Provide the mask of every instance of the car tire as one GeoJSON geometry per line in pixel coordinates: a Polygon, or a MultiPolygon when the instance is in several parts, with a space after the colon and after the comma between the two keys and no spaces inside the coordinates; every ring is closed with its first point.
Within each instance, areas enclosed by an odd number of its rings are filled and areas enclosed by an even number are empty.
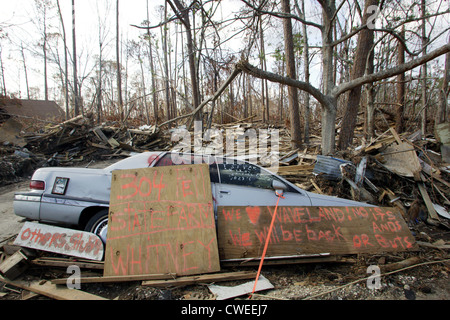
{"type": "Polygon", "coordinates": [[[100,237],[102,241],[106,244],[106,240],[108,225],[108,209],[102,209],[95,214],[91,217],[86,225],[84,230],[95,234],[100,237]]]}

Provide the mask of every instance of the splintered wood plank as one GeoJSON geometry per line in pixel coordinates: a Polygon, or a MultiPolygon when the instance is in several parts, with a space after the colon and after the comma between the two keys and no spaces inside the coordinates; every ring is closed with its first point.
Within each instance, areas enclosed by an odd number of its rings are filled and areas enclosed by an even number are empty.
{"type": "MultiPolygon", "coordinates": [[[[124,282],[140,281],[155,280],[173,279],[177,276],[174,274],[154,274],[152,275],[140,275],[128,276],[106,277],[84,277],[79,278],[80,283],[103,283],[124,282]]],[[[54,284],[66,284],[70,278],[64,278],[60,279],[55,279],[51,281],[54,284]]]]}
{"type": "Polygon", "coordinates": [[[419,181],[418,186],[419,190],[421,194],[427,208],[429,214],[431,218],[436,220],[439,221],[440,219],[434,207],[427,191],[425,187],[422,182],[421,184],[419,181]]]}
{"type": "MultiPolygon", "coordinates": [[[[278,207],[274,225],[269,242],[266,257],[285,257],[327,253],[333,255],[415,250],[417,248],[415,241],[398,209],[394,208],[366,207],[278,207]]],[[[218,207],[218,237],[221,260],[248,259],[261,257],[268,233],[275,207],[218,207]]]]}
{"type": "Polygon", "coordinates": [[[0,280],[10,285],[26,290],[36,293],[58,300],[108,300],[108,299],[76,289],[70,289],[65,286],[61,286],[53,284],[47,281],[34,281],[30,282],[26,281],[11,281],[7,280],[0,276],[0,280]]]}
{"type": "Polygon", "coordinates": [[[216,272],[220,269],[214,213],[208,165],[204,164],[188,165],[114,171],[112,177],[108,233],[105,255],[104,276],[117,276],[174,273],[178,275],[187,275],[216,272]]]}
{"type": "Polygon", "coordinates": [[[239,272],[220,273],[181,277],[176,279],[168,280],[161,280],[145,281],[141,284],[146,286],[161,287],[165,287],[180,286],[191,285],[201,283],[207,283],[225,281],[230,281],[247,279],[251,279],[256,277],[257,273],[252,271],[243,271],[239,272]]]}

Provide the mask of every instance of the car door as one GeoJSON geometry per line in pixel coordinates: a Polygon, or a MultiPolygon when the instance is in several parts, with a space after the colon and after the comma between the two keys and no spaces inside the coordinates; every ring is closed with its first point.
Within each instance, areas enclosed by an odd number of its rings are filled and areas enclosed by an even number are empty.
{"type": "Polygon", "coordinates": [[[288,182],[273,174],[261,167],[244,161],[224,159],[217,159],[217,164],[219,172],[219,179],[220,183],[216,185],[216,206],[276,206],[278,197],[274,189],[278,188],[278,193],[283,195],[279,202],[279,206],[310,206],[311,202],[309,197],[306,192],[302,192],[292,187],[288,182]]]}

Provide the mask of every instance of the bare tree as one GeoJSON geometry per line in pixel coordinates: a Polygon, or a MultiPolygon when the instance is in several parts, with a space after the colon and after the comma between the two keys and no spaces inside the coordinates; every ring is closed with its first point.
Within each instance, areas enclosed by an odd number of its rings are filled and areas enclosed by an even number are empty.
{"type": "MultiPolygon", "coordinates": [[[[187,44],[189,65],[191,81],[193,100],[193,106],[195,110],[200,104],[200,95],[196,64],[196,54],[193,37],[191,24],[189,16],[189,8],[184,6],[179,0],[166,0],[171,7],[177,17],[182,23],[186,29],[187,44]]],[[[196,120],[202,120],[201,112],[196,112],[196,120]]]]}
{"type": "MultiPolygon", "coordinates": [[[[427,63],[424,63],[421,68],[422,88],[422,93],[421,98],[422,102],[421,123],[421,130],[423,135],[425,135],[427,131],[426,125],[427,123],[427,76],[428,71],[427,70],[427,63]]],[[[421,8],[422,20],[421,24],[422,40],[422,55],[426,55],[427,49],[427,44],[428,42],[426,28],[426,0],[421,0],[421,8]]]]}
{"type": "MultiPolygon", "coordinates": [[[[360,102],[362,86],[353,88],[349,91],[349,95],[342,122],[338,145],[341,150],[345,149],[352,143],[360,102]]],[[[352,80],[360,77],[364,75],[366,71],[366,63],[374,42],[374,33],[372,28],[366,28],[359,33],[358,37],[356,53],[352,70],[351,78],[352,80]]],[[[368,19],[374,12],[369,12],[368,8],[372,6],[378,6],[380,0],[365,0],[365,9],[361,24],[366,25],[368,19]]]]}
{"type": "Polygon", "coordinates": [[[119,10],[120,12],[119,0],[117,0],[116,3],[116,56],[117,78],[117,83],[118,101],[118,105],[120,116],[121,121],[125,120],[124,119],[124,110],[122,91],[122,76],[120,58],[120,39],[119,18],[119,10]]]}
{"type": "MultiPolygon", "coordinates": [[[[267,70],[267,62],[265,48],[264,34],[263,21],[263,16],[258,14],[258,24],[260,44],[259,50],[260,50],[259,57],[260,55],[260,62],[262,70],[267,70]]],[[[261,104],[263,108],[263,121],[269,121],[270,119],[269,100],[268,83],[266,79],[262,79],[261,84],[261,104]]],[[[264,0],[260,0],[260,5],[264,4],[264,0]]]]}
{"type": "Polygon", "coordinates": [[[20,46],[22,58],[24,71],[25,77],[26,86],[27,94],[27,99],[30,99],[30,92],[29,87],[28,74],[26,62],[24,49],[23,44],[22,42],[21,44],[21,48],[20,46]]]}
{"type": "Polygon", "coordinates": [[[76,37],[76,27],[75,4],[75,0],[72,0],[72,23],[73,57],[73,75],[74,81],[73,85],[74,103],[74,113],[77,117],[80,113],[80,105],[78,87],[77,61],[76,37]]]}
{"type": "Polygon", "coordinates": [[[64,47],[64,83],[65,97],[65,101],[66,119],[70,119],[69,106],[69,90],[68,69],[68,57],[67,38],[64,21],[63,18],[59,0],[57,0],[57,7],[61,25],[64,47]]]}
{"type": "Polygon", "coordinates": [[[5,72],[2,55],[2,47],[0,44],[0,68],[2,76],[2,80],[3,94],[5,96],[7,95],[6,84],[4,72],[5,74],[5,72]]]}
{"type": "MultiPolygon", "coordinates": [[[[395,121],[396,125],[395,128],[398,133],[402,133],[404,128],[404,123],[403,125],[404,120],[405,90],[405,73],[400,73],[397,77],[397,96],[395,117],[395,121]]],[[[397,49],[398,63],[400,65],[405,63],[405,46],[402,41],[398,41],[397,49]]],[[[400,34],[403,39],[405,35],[404,29],[403,27],[401,34],[400,34]]]]}
{"type": "MultiPolygon", "coordinates": [[[[172,110],[171,105],[169,79],[170,75],[169,70],[169,61],[168,39],[167,41],[168,35],[167,31],[169,25],[165,24],[161,26],[161,36],[163,45],[164,69],[164,80],[165,92],[166,104],[167,120],[172,119],[172,110]]],[[[165,2],[164,9],[164,20],[167,21],[167,2],[165,2]]]]}
{"type": "MultiPolygon", "coordinates": [[[[263,13],[272,15],[281,18],[289,17],[320,30],[322,37],[321,54],[322,64],[322,88],[318,89],[309,83],[288,78],[269,72],[258,69],[248,63],[248,61],[241,61],[237,66],[238,69],[264,79],[296,87],[311,94],[322,105],[322,120],[321,124],[322,132],[322,154],[333,154],[335,150],[335,127],[338,98],[344,93],[349,91],[362,85],[389,78],[420,66],[450,51],[450,44],[447,44],[421,57],[397,66],[393,67],[371,74],[363,75],[336,85],[334,75],[334,52],[333,48],[340,43],[356,35],[360,32],[368,27],[365,23],[360,26],[352,29],[349,33],[344,35],[339,39],[333,39],[333,30],[335,21],[339,11],[347,1],[342,1],[337,10],[335,0],[317,0],[322,9],[322,23],[320,24],[311,21],[307,21],[296,15],[277,12],[265,11],[246,0],[241,0],[248,6],[263,13]]],[[[390,30],[379,30],[399,38],[394,28],[390,30]]],[[[417,19],[406,19],[400,22],[400,26],[411,21],[420,21],[417,19]]],[[[444,14],[441,12],[433,14],[435,15],[444,14]]]]}
{"type": "MultiPolygon", "coordinates": [[[[449,89],[450,75],[450,52],[446,54],[445,62],[444,73],[442,80],[442,86],[440,92],[440,103],[439,101],[438,109],[436,113],[435,124],[443,123],[449,121],[449,114],[448,97],[450,93],[449,89]]],[[[450,33],[448,38],[450,43],[450,33]]]]}
{"type": "Polygon", "coordinates": [[[354,88],[359,86],[395,76],[399,74],[413,69],[440,56],[450,52],[450,43],[449,43],[421,57],[397,66],[371,74],[366,75],[341,84],[333,88],[329,94],[325,94],[310,84],[302,81],[296,80],[276,74],[258,69],[250,64],[246,61],[240,61],[236,67],[237,69],[263,79],[295,87],[301,90],[309,92],[322,106],[330,114],[324,113],[328,116],[326,124],[322,121],[322,127],[327,125],[327,128],[323,128],[322,135],[322,154],[330,154],[334,153],[334,144],[335,138],[334,134],[335,120],[335,114],[332,110],[336,110],[338,97],[344,93],[354,88]]]}
{"type": "Polygon", "coordinates": [[[48,87],[48,60],[47,56],[48,34],[48,12],[52,7],[52,3],[47,0],[45,1],[35,1],[35,4],[37,12],[38,26],[40,30],[42,38],[41,41],[40,46],[42,49],[43,58],[44,62],[44,98],[46,101],[49,99],[48,92],[49,88],[48,87]]]}
{"type": "MultiPolygon", "coordinates": [[[[298,92],[298,88],[289,86],[288,89],[289,113],[290,117],[291,142],[292,148],[298,148],[302,145],[300,123],[298,92]]],[[[286,53],[286,63],[287,77],[293,79],[297,79],[296,72],[295,58],[294,51],[294,47],[291,18],[284,18],[283,20],[285,49],[286,53]]],[[[290,14],[290,0],[281,0],[282,12],[290,14]]]]}
{"type": "MultiPolygon", "coordinates": [[[[302,33],[304,41],[303,44],[303,52],[302,50],[304,65],[304,81],[309,84],[310,80],[309,45],[308,40],[307,25],[304,23],[302,23],[302,33]]],[[[310,94],[305,91],[304,94],[305,98],[304,99],[304,141],[307,145],[309,143],[310,127],[310,94]]],[[[305,19],[305,0],[302,0],[301,9],[300,8],[297,0],[295,0],[295,6],[297,11],[300,18],[305,19]]]]}

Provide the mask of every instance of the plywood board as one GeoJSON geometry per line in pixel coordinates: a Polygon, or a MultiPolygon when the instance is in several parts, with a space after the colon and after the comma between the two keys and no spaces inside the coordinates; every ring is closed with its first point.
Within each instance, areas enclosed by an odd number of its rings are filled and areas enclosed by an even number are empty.
{"type": "Polygon", "coordinates": [[[208,165],[204,164],[176,166],[113,171],[112,178],[108,232],[105,257],[104,276],[114,276],[174,273],[178,275],[187,275],[216,272],[220,270],[215,222],[208,165]]]}
{"type": "MultiPolygon", "coordinates": [[[[396,208],[366,207],[278,207],[274,225],[269,242],[266,257],[294,256],[325,253],[334,254],[351,254],[396,251],[416,250],[416,244],[402,216],[396,208]]],[[[275,207],[218,207],[218,235],[220,260],[260,258],[262,253],[268,233],[275,207]]]]}
{"type": "Polygon", "coordinates": [[[29,222],[25,222],[21,230],[15,240],[13,244],[25,247],[40,250],[87,259],[101,261],[103,258],[104,248],[103,243],[99,237],[92,233],[76,230],[29,222]]]}

